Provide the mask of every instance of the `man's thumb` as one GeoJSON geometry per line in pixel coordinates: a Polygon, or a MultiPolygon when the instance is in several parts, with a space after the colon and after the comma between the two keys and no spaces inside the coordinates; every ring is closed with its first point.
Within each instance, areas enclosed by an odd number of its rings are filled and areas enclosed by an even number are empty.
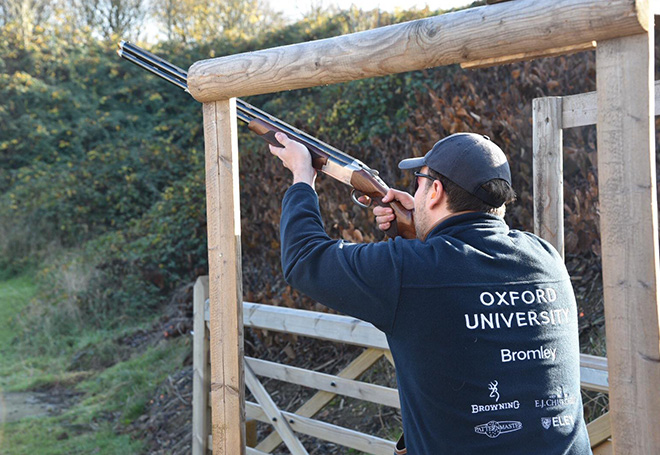
{"type": "Polygon", "coordinates": [[[276,134],[275,132],[275,137],[279,143],[283,145],[284,146],[288,145],[287,144],[290,140],[286,134],[282,132],[277,132],[276,134]]]}

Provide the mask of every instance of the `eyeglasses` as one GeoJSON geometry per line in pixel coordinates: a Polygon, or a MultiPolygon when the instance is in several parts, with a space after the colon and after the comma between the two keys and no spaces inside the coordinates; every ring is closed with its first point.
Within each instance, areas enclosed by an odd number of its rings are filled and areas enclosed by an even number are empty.
{"type": "Polygon", "coordinates": [[[440,180],[438,178],[431,175],[415,171],[414,174],[415,177],[414,182],[413,195],[416,193],[419,187],[419,183],[418,177],[421,177],[426,178],[432,181],[436,180],[440,180]]]}

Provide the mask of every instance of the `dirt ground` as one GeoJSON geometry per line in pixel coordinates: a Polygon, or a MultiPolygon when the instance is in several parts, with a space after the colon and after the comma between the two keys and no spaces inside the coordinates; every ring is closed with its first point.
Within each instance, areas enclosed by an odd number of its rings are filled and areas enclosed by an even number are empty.
{"type": "Polygon", "coordinates": [[[0,425],[29,417],[52,415],[57,415],[69,408],[78,394],[67,389],[63,388],[54,388],[49,390],[39,391],[0,393],[0,425]]]}

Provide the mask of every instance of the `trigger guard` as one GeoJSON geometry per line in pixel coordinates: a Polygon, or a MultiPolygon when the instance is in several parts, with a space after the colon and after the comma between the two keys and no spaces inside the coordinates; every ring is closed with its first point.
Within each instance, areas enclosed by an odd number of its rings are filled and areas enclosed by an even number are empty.
{"type": "Polygon", "coordinates": [[[355,195],[358,194],[358,190],[353,189],[351,193],[351,197],[354,203],[361,207],[365,208],[369,208],[372,204],[373,200],[367,196],[359,192],[359,196],[355,195]],[[369,200],[369,204],[365,204],[359,201],[357,197],[363,196],[364,196],[368,198],[369,200]]]}

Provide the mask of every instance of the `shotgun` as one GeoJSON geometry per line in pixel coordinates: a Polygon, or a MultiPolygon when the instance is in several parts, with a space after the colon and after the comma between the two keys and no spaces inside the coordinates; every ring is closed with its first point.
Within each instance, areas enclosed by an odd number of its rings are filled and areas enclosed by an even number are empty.
{"type": "MultiPolygon", "coordinates": [[[[382,200],[389,188],[378,175],[378,171],[370,168],[360,161],[349,155],[280,120],[237,98],[236,102],[237,118],[246,123],[249,129],[273,146],[283,147],[275,138],[275,132],[283,132],[290,138],[299,142],[306,146],[310,152],[314,168],[352,187],[351,197],[355,203],[363,207],[369,207],[373,201],[382,206],[389,205],[393,210],[396,218],[386,232],[389,237],[401,236],[405,238],[415,238],[415,231],[411,211],[407,210],[397,201],[383,204],[382,200]],[[365,196],[370,204],[364,204],[357,200],[359,196],[365,196]]],[[[162,78],[189,93],[187,83],[187,72],[150,52],[126,41],[121,41],[118,45],[118,55],[136,65],[162,78]]]]}

